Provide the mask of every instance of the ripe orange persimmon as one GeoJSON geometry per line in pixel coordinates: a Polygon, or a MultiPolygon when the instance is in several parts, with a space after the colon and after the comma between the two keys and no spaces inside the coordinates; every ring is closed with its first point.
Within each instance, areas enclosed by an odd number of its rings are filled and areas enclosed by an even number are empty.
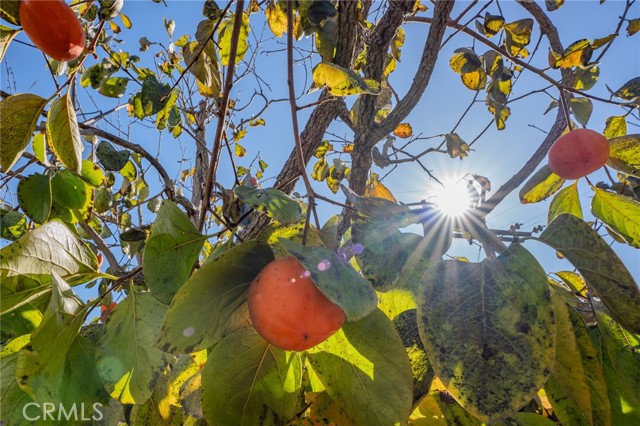
{"type": "Polygon", "coordinates": [[[20,20],[25,32],[31,40],[42,52],[59,61],[69,61],[78,57],[83,51],[86,39],[85,32],[79,20],[71,8],[62,0],[20,0],[20,20]]]}
{"type": "Polygon", "coordinates": [[[345,314],[341,309],[320,292],[302,265],[293,257],[284,257],[272,261],[258,274],[251,284],[248,297],[250,318],[254,327],[263,338],[275,346],[285,350],[302,351],[321,343],[337,331],[344,324],[345,314]]]}
{"type": "Polygon", "coordinates": [[[551,147],[548,154],[548,160],[550,169],[559,176],[566,179],[577,179],[585,176],[595,171],[604,165],[609,157],[609,144],[606,138],[601,134],[589,129],[575,129],[560,137],[551,147]]]}

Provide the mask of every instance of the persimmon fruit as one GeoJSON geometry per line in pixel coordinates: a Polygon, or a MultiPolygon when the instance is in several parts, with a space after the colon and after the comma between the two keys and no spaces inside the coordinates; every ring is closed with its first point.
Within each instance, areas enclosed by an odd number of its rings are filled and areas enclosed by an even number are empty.
{"type": "Polygon", "coordinates": [[[296,258],[290,256],[277,259],[266,265],[251,283],[248,296],[249,313],[253,326],[263,338],[273,345],[284,350],[301,351],[308,349],[324,341],[337,331],[344,323],[345,315],[339,306],[332,302],[320,292],[305,269],[296,258]]]}
{"type": "Polygon", "coordinates": [[[78,57],[84,49],[86,38],[85,32],[79,20],[69,5],[62,0],[21,0],[19,12],[21,24],[25,32],[34,44],[43,52],[52,58],[59,61],[69,61],[78,57]]]}
{"type": "Polygon", "coordinates": [[[609,157],[609,144],[607,138],[601,134],[592,130],[586,129],[574,129],[556,140],[550,149],[548,155],[548,160],[551,171],[563,178],[568,179],[577,179],[586,176],[600,168],[606,163],[609,157]]]}

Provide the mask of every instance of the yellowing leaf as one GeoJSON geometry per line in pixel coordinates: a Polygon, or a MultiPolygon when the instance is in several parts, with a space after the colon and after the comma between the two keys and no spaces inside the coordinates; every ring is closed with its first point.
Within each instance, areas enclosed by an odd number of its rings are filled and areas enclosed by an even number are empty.
{"type": "Polygon", "coordinates": [[[314,68],[313,73],[314,87],[318,88],[326,86],[330,94],[337,96],[344,96],[356,94],[371,94],[376,95],[381,93],[378,82],[367,82],[355,72],[353,71],[328,62],[321,62],[314,68]]]}
{"type": "Polygon", "coordinates": [[[349,153],[353,152],[354,148],[354,144],[350,143],[351,144],[347,144],[343,145],[343,152],[345,153],[349,153]]]}
{"type": "Polygon", "coordinates": [[[411,125],[408,123],[400,123],[393,132],[394,135],[400,138],[408,138],[412,136],[413,132],[411,125]]]}
{"type": "MultiPolygon", "coordinates": [[[[226,67],[229,63],[231,47],[231,41],[235,17],[233,14],[230,18],[223,21],[220,26],[218,34],[218,43],[220,47],[220,55],[221,63],[226,67]]],[[[250,30],[249,21],[249,16],[245,13],[243,13],[241,21],[237,48],[236,55],[236,64],[242,60],[248,49],[248,45],[247,38],[250,30]]]]}
{"type": "Polygon", "coordinates": [[[606,119],[606,123],[605,128],[603,134],[607,139],[611,139],[617,137],[626,135],[627,131],[627,128],[625,116],[611,116],[606,119]]]}
{"type": "Polygon", "coordinates": [[[521,203],[525,204],[530,203],[536,203],[549,197],[555,193],[561,188],[565,181],[565,180],[551,171],[548,165],[545,165],[528,180],[520,191],[519,195],[521,203]]]}
{"type": "Polygon", "coordinates": [[[482,67],[482,63],[480,59],[477,55],[472,49],[468,48],[460,48],[456,49],[455,53],[450,60],[450,67],[457,73],[467,73],[476,71],[482,67]]]}
{"type": "Polygon", "coordinates": [[[583,39],[575,42],[565,49],[561,55],[553,55],[554,60],[550,65],[554,68],[571,68],[580,65],[586,65],[590,59],[593,51],[590,41],[587,39],[583,39]]]}
{"type": "Polygon", "coordinates": [[[243,157],[245,156],[247,152],[246,148],[245,148],[238,143],[236,143],[235,146],[235,155],[238,157],[243,157]]]}
{"type": "Polygon", "coordinates": [[[286,11],[282,9],[279,0],[274,0],[267,3],[265,14],[266,13],[267,22],[271,30],[276,37],[280,37],[286,32],[287,28],[287,20],[286,11]]]}
{"type": "Polygon", "coordinates": [[[69,91],[65,96],[54,100],[49,110],[46,125],[46,139],[60,161],[69,169],[77,173],[81,173],[81,168],[83,144],[78,125],[75,108],[69,91]]]}
{"type": "Polygon", "coordinates": [[[554,11],[558,9],[563,5],[565,0],[545,0],[545,4],[547,11],[554,11]]]}
{"type": "Polygon", "coordinates": [[[376,182],[371,184],[367,185],[364,196],[373,197],[383,198],[393,202],[397,204],[397,201],[389,189],[385,185],[380,182],[376,180],[376,182]]]}
{"type": "Polygon", "coordinates": [[[486,74],[482,68],[478,68],[476,71],[467,73],[462,73],[461,78],[464,85],[471,90],[477,91],[483,89],[486,85],[486,74]]]}
{"type": "Polygon", "coordinates": [[[445,135],[447,150],[451,158],[455,158],[459,157],[461,159],[468,156],[469,148],[468,144],[461,139],[456,133],[454,133],[445,135]]]}
{"type": "Polygon", "coordinates": [[[607,165],[615,169],[624,173],[631,174],[637,177],[640,177],[640,134],[633,134],[617,137],[609,140],[610,151],[609,158],[607,165]]]}
{"type": "Polygon", "coordinates": [[[0,164],[4,173],[8,172],[22,154],[29,142],[34,131],[41,112],[46,104],[46,100],[37,95],[29,94],[19,94],[8,97],[0,102],[0,164]]]}
{"type": "Polygon", "coordinates": [[[577,180],[574,183],[563,189],[558,192],[551,202],[548,212],[548,218],[547,223],[551,223],[556,217],[562,214],[571,214],[582,219],[582,210],[580,202],[577,184],[577,180]]]}
{"type": "Polygon", "coordinates": [[[640,202],[628,197],[596,188],[595,189],[595,195],[592,201],[592,212],[594,216],[601,220],[623,237],[633,247],[640,248],[640,202]]]}
{"type": "Polygon", "coordinates": [[[600,71],[598,65],[592,65],[587,67],[578,66],[575,71],[574,89],[581,90],[585,91],[591,89],[595,85],[599,78],[600,71]]]}
{"type": "Polygon", "coordinates": [[[504,25],[505,21],[504,17],[497,15],[492,15],[487,12],[484,18],[484,25],[485,35],[492,36],[496,34],[501,30],[504,25]]]}
{"type": "Polygon", "coordinates": [[[619,89],[613,94],[622,99],[628,100],[632,100],[640,96],[640,77],[635,77],[626,83],[619,89]]]}
{"type": "Polygon", "coordinates": [[[636,19],[629,20],[628,23],[626,30],[627,32],[627,36],[631,36],[640,31],[640,18],[636,18],[636,19]]]}

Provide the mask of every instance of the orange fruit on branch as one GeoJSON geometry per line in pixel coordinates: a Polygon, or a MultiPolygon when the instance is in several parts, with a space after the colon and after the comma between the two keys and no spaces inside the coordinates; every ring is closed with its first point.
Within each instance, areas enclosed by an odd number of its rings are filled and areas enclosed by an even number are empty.
{"type": "Polygon", "coordinates": [[[575,129],[562,136],[553,144],[548,153],[548,160],[551,171],[563,178],[568,179],[576,179],[586,176],[600,168],[605,164],[609,157],[609,143],[605,136],[592,130],[586,129],[575,129]]]}
{"type": "Polygon", "coordinates": [[[273,260],[259,273],[250,285],[248,299],[250,318],[255,329],[263,338],[273,345],[284,350],[301,351],[308,349],[324,341],[337,331],[344,323],[345,315],[341,308],[321,293],[312,280],[308,271],[293,256],[273,260]]]}
{"type": "Polygon", "coordinates": [[[25,32],[31,40],[42,52],[59,61],[69,61],[78,57],[84,49],[86,38],[85,32],[79,20],[71,8],[62,0],[21,0],[19,14],[21,23],[25,32]]]}

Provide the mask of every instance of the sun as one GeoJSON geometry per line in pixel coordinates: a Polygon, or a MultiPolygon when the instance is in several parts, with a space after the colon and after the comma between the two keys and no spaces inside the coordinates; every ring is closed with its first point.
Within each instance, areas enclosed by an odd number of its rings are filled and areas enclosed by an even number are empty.
{"type": "Polygon", "coordinates": [[[469,210],[471,202],[466,181],[463,179],[450,179],[442,181],[442,185],[434,186],[430,193],[429,201],[433,203],[436,207],[446,215],[452,217],[458,217],[464,215],[465,212],[469,210]]]}

